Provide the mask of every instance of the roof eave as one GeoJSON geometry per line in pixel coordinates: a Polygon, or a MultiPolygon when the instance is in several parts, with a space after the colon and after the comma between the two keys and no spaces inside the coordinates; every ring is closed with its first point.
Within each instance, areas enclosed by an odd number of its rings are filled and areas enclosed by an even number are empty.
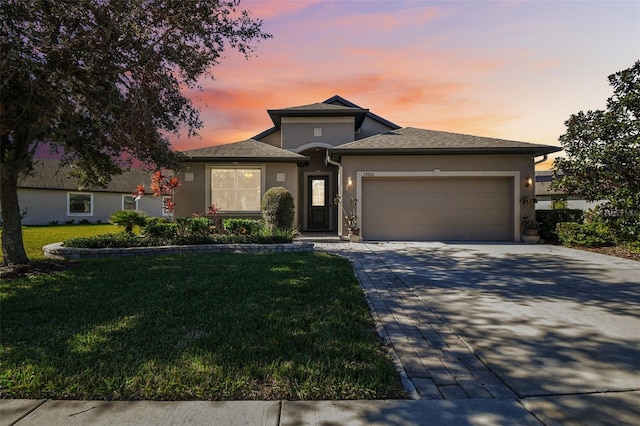
{"type": "Polygon", "coordinates": [[[309,161],[309,157],[294,158],[290,157],[282,157],[278,158],[270,157],[204,157],[186,157],[182,162],[201,162],[224,163],[231,163],[235,162],[242,163],[295,163],[302,166],[307,165],[309,161]]]}

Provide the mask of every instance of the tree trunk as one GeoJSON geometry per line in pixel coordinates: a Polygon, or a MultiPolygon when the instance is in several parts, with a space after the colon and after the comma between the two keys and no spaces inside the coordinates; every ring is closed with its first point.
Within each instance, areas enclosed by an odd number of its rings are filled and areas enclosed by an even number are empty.
{"type": "Polygon", "coordinates": [[[24,248],[21,224],[21,214],[18,200],[17,189],[18,177],[21,172],[20,167],[23,163],[12,158],[4,153],[0,171],[0,199],[2,223],[2,237],[1,242],[4,265],[25,264],[29,261],[24,248]]]}

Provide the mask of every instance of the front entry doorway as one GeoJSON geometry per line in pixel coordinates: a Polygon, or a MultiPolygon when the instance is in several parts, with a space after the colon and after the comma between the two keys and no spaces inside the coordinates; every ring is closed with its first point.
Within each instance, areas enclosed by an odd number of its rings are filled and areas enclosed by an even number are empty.
{"type": "Polygon", "coordinates": [[[307,204],[308,208],[307,217],[307,229],[317,231],[326,231],[330,229],[330,202],[329,197],[330,191],[329,176],[307,176],[307,204]]]}

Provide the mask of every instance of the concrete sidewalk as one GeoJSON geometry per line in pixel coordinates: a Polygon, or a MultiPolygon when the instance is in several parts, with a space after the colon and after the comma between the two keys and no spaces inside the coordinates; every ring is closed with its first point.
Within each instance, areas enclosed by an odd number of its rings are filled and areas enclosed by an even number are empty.
{"type": "Polygon", "coordinates": [[[248,401],[218,402],[197,401],[181,402],[136,401],[132,402],[29,400],[0,400],[0,426],[16,425],[20,426],[127,425],[151,426],[162,425],[269,425],[273,426],[312,425],[451,425],[640,425],[640,391],[630,392],[534,398],[524,400],[506,399],[393,400],[373,401],[248,401]]]}
{"type": "Polygon", "coordinates": [[[35,425],[41,426],[106,425],[224,425],[228,426],[239,425],[406,425],[537,425],[542,424],[515,400],[469,400],[423,401],[409,400],[362,401],[249,401],[227,402],[155,402],[149,401],[127,402],[30,400],[0,400],[0,425],[5,426],[16,424],[20,426],[35,425]]]}

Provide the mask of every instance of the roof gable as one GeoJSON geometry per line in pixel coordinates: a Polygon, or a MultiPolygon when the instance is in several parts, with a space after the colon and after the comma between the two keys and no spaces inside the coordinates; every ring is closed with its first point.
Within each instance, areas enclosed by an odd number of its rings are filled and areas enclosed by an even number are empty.
{"type": "Polygon", "coordinates": [[[184,151],[183,154],[187,156],[188,161],[245,161],[278,162],[292,162],[302,164],[308,161],[307,157],[252,139],[249,139],[244,141],[184,151]]]}

